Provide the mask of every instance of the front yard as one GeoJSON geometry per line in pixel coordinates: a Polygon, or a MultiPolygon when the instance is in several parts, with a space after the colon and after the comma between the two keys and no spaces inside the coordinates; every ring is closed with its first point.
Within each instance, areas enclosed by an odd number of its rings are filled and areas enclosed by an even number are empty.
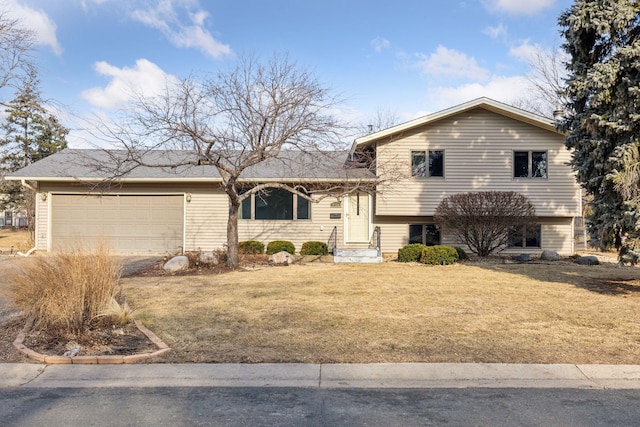
{"type": "Polygon", "coordinates": [[[439,267],[389,262],[378,265],[314,265],[278,267],[208,276],[133,277],[123,279],[127,298],[145,324],[160,336],[174,350],[157,362],[293,362],[316,363],[422,362],[586,363],[637,364],[640,359],[640,268],[611,265],[586,267],[565,262],[548,264],[503,264],[487,262],[439,267]]]}

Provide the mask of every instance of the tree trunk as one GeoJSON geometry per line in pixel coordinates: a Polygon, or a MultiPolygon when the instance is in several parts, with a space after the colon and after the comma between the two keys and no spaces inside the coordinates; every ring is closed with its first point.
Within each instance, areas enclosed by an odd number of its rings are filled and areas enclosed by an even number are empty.
{"type": "Polygon", "coordinates": [[[229,208],[229,212],[227,228],[227,267],[234,269],[239,266],[238,239],[238,214],[241,203],[230,201],[229,208]]]}

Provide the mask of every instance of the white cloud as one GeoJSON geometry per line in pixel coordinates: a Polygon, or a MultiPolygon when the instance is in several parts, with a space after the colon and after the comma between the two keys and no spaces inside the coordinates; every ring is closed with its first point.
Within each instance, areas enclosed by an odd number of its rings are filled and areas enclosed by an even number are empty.
{"type": "Polygon", "coordinates": [[[494,76],[487,84],[471,83],[453,87],[439,87],[429,91],[427,97],[429,105],[432,106],[433,111],[437,111],[446,108],[481,97],[488,97],[501,102],[510,103],[526,98],[530,89],[528,80],[522,76],[504,77],[506,76],[494,76]]]}
{"type": "Polygon", "coordinates": [[[533,45],[529,44],[529,40],[524,40],[520,45],[516,46],[512,46],[509,50],[509,55],[510,55],[523,62],[530,63],[537,58],[544,49],[538,44],[533,45]]]}
{"type": "Polygon", "coordinates": [[[508,30],[507,26],[501,23],[494,27],[489,26],[483,30],[483,33],[489,36],[493,39],[502,40],[506,39],[508,34],[508,30]]]}
{"type": "Polygon", "coordinates": [[[3,11],[6,10],[11,18],[19,20],[21,25],[25,28],[34,32],[35,40],[36,44],[49,46],[56,55],[61,55],[63,50],[57,38],[56,34],[57,26],[48,16],[44,11],[35,9],[21,4],[16,0],[5,0],[3,11]]]}
{"type": "Polygon", "coordinates": [[[389,48],[391,44],[390,41],[381,37],[377,37],[370,42],[370,43],[374,50],[379,53],[389,48]]]}
{"type": "Polygon", "coordinates": [[[554,5],[557,0],[484,0],[484,4],[489,10],[503,12],[515,15],[531,15],[539,12],[554,5]]]}
{"type": "Polygon", "coordinates": [[[139,59],[133,68],[124,67],[119,68],[103,61],[95,63],[95,68],[98,73],[111,79],[108,85],[104,88],[96,87],[83,91],[81,96],[94,106],[110,109],[118,108],[129,102],[136,93],[146,96],[152,96],[161,93],[169,83],[177,79],[173,76],[166,73],[155,64],[145,59],[139,59]]]}
{"type": "Polygon", "coordinates": [[[471,79],[477,81],[484,80],[489,76],[489,71],[479,66],[474,57],[469,57],[465,54],[461,52],[441,46],[438,46],[435,52],[429,55],[417,54],[420,59],[418,65],[426,75],[445,76],[471,79]]]}
{"type": "Polygon", "coordinates": [[[205,23],[209,16],[208,12],[200,9],[191,12],[191,3],[198,3],[175,0],[166,0],[158,2],[155,7],[134,10],[130,15],[136,20],[146,25],[161,31],[169,41],[177,47],[198,48],[207,55],[217,59],[231,53],[231,48],[215,39],[205,27],[205,23]],[[181,16],[180,12],[185,12],[188,17],[188,22],[181,16]]]}

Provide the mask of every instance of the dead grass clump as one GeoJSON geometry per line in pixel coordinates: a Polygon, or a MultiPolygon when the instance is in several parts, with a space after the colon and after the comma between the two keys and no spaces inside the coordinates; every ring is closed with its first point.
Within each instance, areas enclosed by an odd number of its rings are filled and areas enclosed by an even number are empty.
{"type": "Polygon", "coordinates": [[[23,266],[21,270],[11,273],[9,295],[15,304],[35,319],[36,326],[46,329],[62,328],[78,332],[93,318],[105,309],[111,300],[118,293],[121,268],[113,259],[104,247],[100,247],[92,253],[78,250],[56,254],[49,257],[36,258],[33,263],[23,266]]]}
{"type": "Polygon", "coordinates": [[[126,301],[120,304],[116,298],[111,298],[111,299],[104,309],[96,317],[105,317],[111,320],[113,324],[121,326],[127,324],[133,320],[135,310],[131,309],[126,301]]]}

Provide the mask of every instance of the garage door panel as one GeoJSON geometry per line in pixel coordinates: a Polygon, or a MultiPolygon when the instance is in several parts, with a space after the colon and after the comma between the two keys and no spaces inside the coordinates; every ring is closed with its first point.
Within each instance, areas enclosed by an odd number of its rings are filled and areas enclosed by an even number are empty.
{"type": "Polygon", "coordinates": [[[160,253],[178,251],[182,246],[184,221],[183,196],[106,196],[52,195],[52,249],[57,250],[75,247],[95,246],[99,242],[106,243],[114,253],[160,253]]]}

